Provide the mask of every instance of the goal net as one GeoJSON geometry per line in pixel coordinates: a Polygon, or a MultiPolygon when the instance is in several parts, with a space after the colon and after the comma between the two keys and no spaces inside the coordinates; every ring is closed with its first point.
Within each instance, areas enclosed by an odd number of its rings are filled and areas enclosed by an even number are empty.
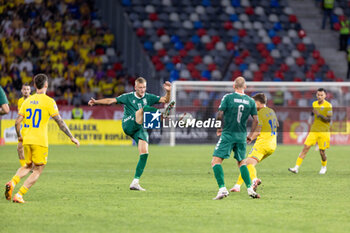
{"type": "MultiPolygon", "coordinates": [[[[267,106],[275,110],[280,125],[277,131],[278,135],[278,143],[289,144],[302,144],[304,141],[310,129],[309,119],[312,111],[312,104],[316,99],[316,92],[318,88],[324,88],[327,92],[327,96],[326,100],[332,104],[333,108],[333,114],[331,128],[331,144],[346,144],[350,143],[349,129],[350,97],[350,83],[330,82],[247,82],[247,88],[244,92],[250,96],[261,92],[265,94],[268,100],[267,106]]],[[[172,88],[172,100],[176,100],[176,107],[172,113],[173,121],[181,119],[185,113],[195,119],[204,121],[215,118],[219,106],[222,98],[225,94],[233,92],[233,82],[198,81],[174,81],[172,88]]],[[[177,144],[213,144],[217,142],[216,127],[190,127],[163,128],[161,131],[152,131],[150,135],[150,139],[162,144],[169,144],[173,146],[177,144]]],[[[248,122],[248,133],[250,129],[251,118],[248,122]]]]}

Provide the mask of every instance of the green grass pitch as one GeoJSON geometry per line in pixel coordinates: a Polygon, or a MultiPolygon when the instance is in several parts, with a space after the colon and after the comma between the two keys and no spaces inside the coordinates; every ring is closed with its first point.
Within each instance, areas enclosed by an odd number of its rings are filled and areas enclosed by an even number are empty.
{"type": "MultiPolygon", "coordinates": [[[[214,145],[199,145],[170,147],[166,146],[150,146],[150,156],[141,183],[147,192],[130,191],[128,188],[133,176],[138,159],[136,147],[96,146],[83,146],[78,149],[73,146],[50,146],[48,164],[39,180],[23,198],[28,202],[22,205],[6,201],[3,195],[0,200],[0,232],[6,233],[75,232],[238,232],[349,232],[350,226],[350,167],[350,146],[332,146],[327,152],[329,162],[327,174],[322,176],[318,174],[321,165],[319,153],[311,149],[298,174],[292,174],[287,171],[288,167],[294,166],[298,154],[302,146],[279,146],[274,154],[257,166],[258,175],[263,182],[257,191],[262,195],[262,199],[250,199],[243,185],[240,193],[231,193],[228,198],[218,201],[213,201],[218,189],[210,164],[214,145]]],[[[0,182],[3,186],[14,174],[19,165],[15,146],[1,146],[0,151],[0,182]]],[[[232,188],[238,174],[236,162],[232,158],[224,162],[225,179],[227,188],[232,188]]],[[[15,188],[16,192],[23,181],[15,188]]]]}

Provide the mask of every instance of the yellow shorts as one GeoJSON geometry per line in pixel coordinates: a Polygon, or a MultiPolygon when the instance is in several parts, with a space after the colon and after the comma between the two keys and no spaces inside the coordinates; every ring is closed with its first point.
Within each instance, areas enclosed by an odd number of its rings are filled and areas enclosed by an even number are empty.
{"type": "Polygon", "coordinates": [[[24,155],[26,164],[31,164],[32,162],[36,165],[43,165],[47,164],[48,148],[49,147],[45,147],[37,145],[26,145],[28,144],[24,145],[24,155]]]}
{"type": "Polygon", "coordinates": [[[330,133],[328,132],[310,132],[307,137],[304,143],[304,144],[308,146],[312,146],[318,143],[319,149],[324,150],[330,147],[330,133]]]}
{"type": "Polygon", "coordinates": [[[259,162],[271,155],[275,150],[276,148],[276,146],[264,146],[260,144],[258,145],[255,144],[252,148],[248,155],[248,157],[256,159],[259,162]]]}

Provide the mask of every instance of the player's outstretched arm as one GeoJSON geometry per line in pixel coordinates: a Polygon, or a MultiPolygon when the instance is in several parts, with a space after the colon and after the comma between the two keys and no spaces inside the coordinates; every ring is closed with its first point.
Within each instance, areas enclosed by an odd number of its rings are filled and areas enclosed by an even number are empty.
{"type": "Polygon", "coordinates": [[[168,81],[166,81],[163,86],[163,87],[166,92],[165,96],[161,97],[159,101],[161,103],[168,103],[170,102],[171,92],[171,83],[168,81]]]}
{"type": "Polygon", "coordinates": [[[221,121],[221,128],[218,128],[217,131],[217,136],[221,136],[224,123],[223,119],[224,113],[223,111],[218,111],[216,118],[216,120],[221,121]]]}
{"type": "Polygon", "coordinates": [[[248,144],[252,142],[253,139],[252,139],[254,135],[254,132],[256,132],[258,124],[258,117],[257,115],[253,115],[253,120],[252,124],[251,131],[247,137],[247,142],[248,144]]]}
{"type": "Polygon", "coordinates": [[[62,119],[60,116],[61,115],[56,115],[58,116],[54,116],[53,119],[54,119],[61,130],[62,131],[69,137],[74,144],[76,144],[76,145],[78,148],[80,144],[79,141],[75,138],[74,138],[66,124],[62,119]]]}
{"type": "Polygon", "coordinates": [[[9,105],[8,104],[4,104],[0,106],[0,115],[5,115],[9,113],[10,111],[9,105]]]}
{"type": "Polygon", "coordinates": [[[114,98],[107,98],[96,100],[93,98],[91,98],[88,103],[89,106],[92,106],[100,104],[101,105],[110,105],[114,103],[117,103],[117,100],[114,98]]]}
{"type": "Polygon", "coordinates": [[[251,137],[251,141],[255,140],[260,134],[262,127],[261,126],[257,126],[255,131],[253,133],[251,137]]]}
{"type": "Polygon", "coordinates": [[[24,141],[23,140],[22,136],[20,130],[21,132],[21,122],[23,121],[24,117],[22,115],[18,115],[18,116],[15,123],[15,128],[19,143],[20,142],[24,141]]]}

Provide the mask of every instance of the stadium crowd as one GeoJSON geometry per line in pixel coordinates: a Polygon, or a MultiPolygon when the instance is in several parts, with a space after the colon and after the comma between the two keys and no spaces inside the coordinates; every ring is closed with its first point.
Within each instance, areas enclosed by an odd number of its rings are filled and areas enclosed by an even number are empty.
{"type": "Polygon", "coordinates": [[[8,97],[11,106],[16,106],[19,97],[22,84],[32,82],[33,74],[44,72],[51,78],[48,95],[53,97],[58,104],[68,105],[79,104],[86,104],[91,97],[97,97],[101,96],[110,97],[132,90],[133,77],[127,75],[121,59],[113,46],[115,38],[108,28],[99,19],[92,0],[0,0],[0,84],[4,89],[8,97]]]}
{"type": "MultiPolygon", "coordinates": [[[[159,73],[163,73],[171,80],[234,80],[238,76],[243,75],[249,81],[340,81],[329,68],[314,45],[306,35],[286,1],[217,1],[191,1],[187,2],[155,1],[154,6],[145,1],[125,1],[121,1],[140,40],[159,73]],[[223,76],[221,67],[227,67],[227,79],[223,76]],[[214,12],[220,12],[221,16],[216,18],[214,12]],[[186,5],[186,14],[180,11],[186,5]],[[185,20],[183,25],[179,22],[185,20]]],[[[22,84],[31,83],[33,74],[42,72],[48,74],[51,79],[48,95],[54,98],[59,105],[75,105],[86,104],[91,97],[99,98],[117,96],[125,92],[132,91],[135,78],[129,75],[118,53],[114,48],[114,35],[101,21],[94,6],[94,0],[0,0],[0,83],[7,95],[11,106],[16,106],[22,84]]],[[[310,97],[310,92],[265,92],[272,105],[307,106],[302,97],[310,97]]],[[[350,11],[344,2],[334,3],[335,8],[331,16],[331,26],[336,30],[350,32],[343,27],[349,27],[349,22],[344,15],[349,15],[350,11]]],[[[179,93],[181,100],[190,102],[194,105],[206,105],[210,93],[203,91],[198,94],[183,92],[179,93]]],[[[343,35],[340,49],[344,50],[347,45],[348,36],[343,35]]],[[[326,2],[315,1],[322,6],[326,2]]],[[[350,54],[347,58],[350,66],[350,54]]],[[[323,20],[323,28],[327,21],[323,20]]]]}
{"type": "Polygon", "coordinates": [[[345,57],[347,61],[348,65],[348,71],[347,69],[346,79],[350,79],[350,48],[349,44],[350,28],[350,23],[349,19],[350,15],[350,1],[322,0],[316,0],[316,4],[319,5],[323,12],[322,27],[320,28],[325,29],[326,27],[328,17],[329,19],[329,25],[331,30],[339,31],[339,51],[343,51],[347,53],[345,57]]]}

